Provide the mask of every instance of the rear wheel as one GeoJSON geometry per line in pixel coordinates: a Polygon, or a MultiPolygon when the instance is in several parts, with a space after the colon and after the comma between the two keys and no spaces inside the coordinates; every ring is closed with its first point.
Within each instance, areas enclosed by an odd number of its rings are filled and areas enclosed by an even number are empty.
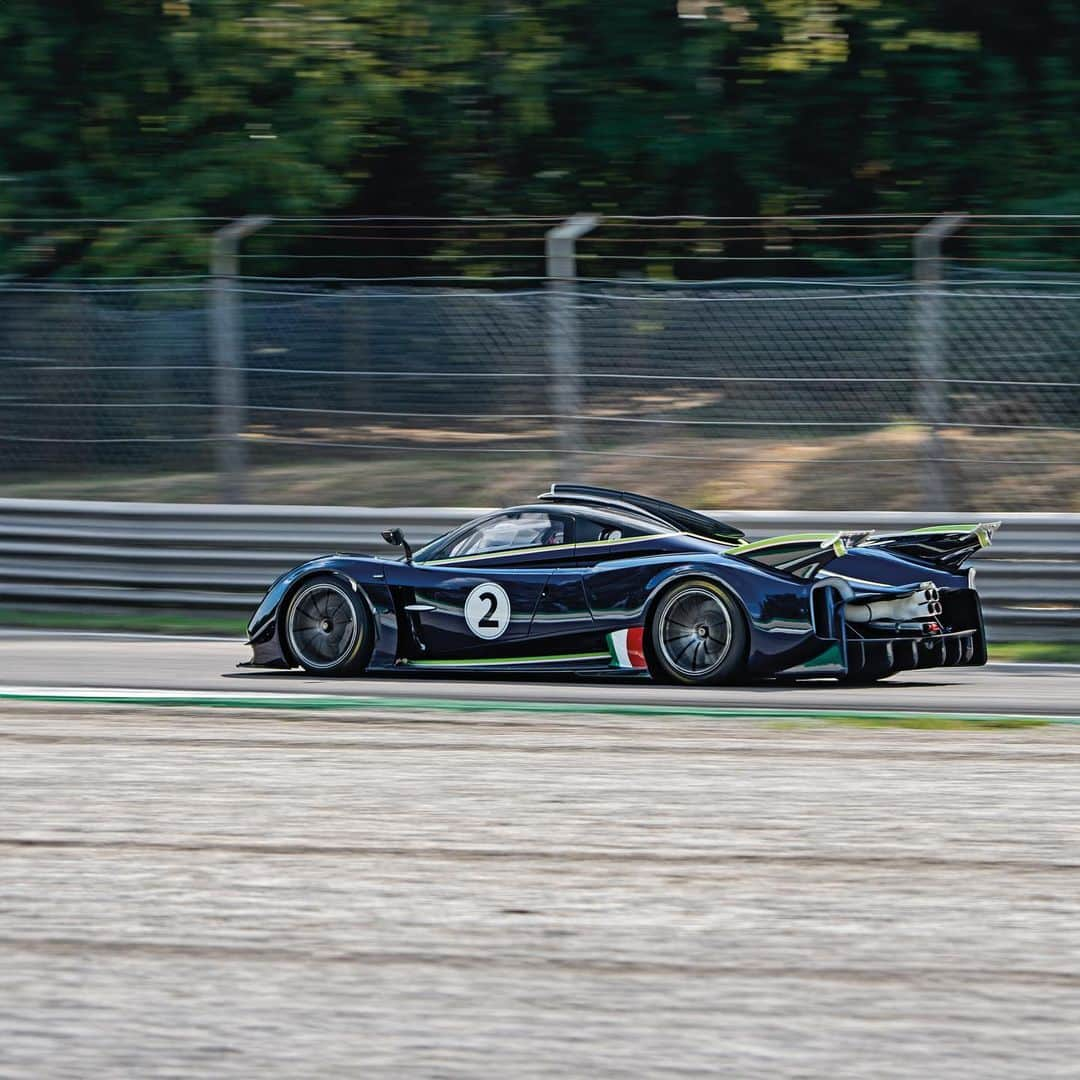
{"type": "Polygon", "coordinates": [[[293,658],[306,670],[314,674],[334,676],[359,674],[366,666],[371,653],[373,638],[370,615],[362,598],[340,579],[323,576],[304,582],[290,598],[285,615],[285,635],[293,658]]]}
{"type": "Polygon", "coordinates": [[[677,584],[661,596],[655,608],[650,627],[650,659],[657,675],[668,680],[689,684],[712,685],[730,682],[741,673],[748,637],[745,619],[737,603],[724,589],[709,581],[693,580],[677,584]]]}

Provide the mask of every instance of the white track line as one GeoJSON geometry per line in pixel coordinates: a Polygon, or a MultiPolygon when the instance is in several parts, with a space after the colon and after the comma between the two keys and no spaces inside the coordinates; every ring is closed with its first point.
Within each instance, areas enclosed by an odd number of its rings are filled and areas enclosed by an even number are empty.
{"type": "Polygon", "coordinates": [[[97,639],[180,642],[208,642],[246,645],[246,638],[204,635],[154,633],[131,631],[99,631],[57,630],[34,628],[0,627],[0,639],[7,639],[29,637],[39,637],[74,640],[81,639],[97,639]]]}

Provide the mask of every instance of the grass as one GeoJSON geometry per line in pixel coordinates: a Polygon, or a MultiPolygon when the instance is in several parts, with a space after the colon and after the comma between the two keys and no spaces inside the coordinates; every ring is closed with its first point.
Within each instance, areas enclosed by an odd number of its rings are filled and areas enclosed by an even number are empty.
{"type": "MultiPolygon", "coordinates": [[[[172,611],[97,612],[91,611],[39,610],[0,607],[0,627],[67,630],[104,631],[244,637],[247,618],[241,616],[190,614],[172,611]]],[[[1000,642],[989,645],[989,654],[992,661],[1044,663],[1080,663],[1080,642],[1000,642]]]]}
{"type": "Polygon", "coordinates": [[[944,731],[982,729],[1016,729],[1045,726],[1051,722],[1048,718],[1034,717],[1000,716],[979,717],[953,716],[946,714],[898,716],[871,716],[838,714],[822,718],[821,723],[830,726],[840,726],[864,728],[901,728],[919,730],[940,730],[944,731]]]}
{"type": "MultiPolygon", "coordinates": [[[[911,481],[911,464],[924,453],[924,433],[919,426],[902,420],[870,431],[828,436],[789,427],[782,437],[694,437],[687,435],[645,436],[626,444],[598,431],[581,480],[614,488],[650,491],[689,506],[754,510],[812,507],[821,510],[861,507],[889,510],[919,510],[920,491],[911,481]]],[[[455,434],[391,429],[382,423],[370,441],[401,441],[402,448],[390,454],[323,449],[264,457],[268,450],[254,434],[248,496],[253,502],[355,506],[427,505],[436,490],[441,504],[452,506],[499,506],[526,500],[547,487],[558,470],[554,453],[502,454],[493,446],[479,447],[465,438],[435,450],[426,439],[451,440],[455,434]]],[[[941,434],[955,498],[963,500],[950,512],[992,520],[997,511],[1045,509],[1080,510],[1080,495],[1072,462],[1080,451],[1080,432],[1065,430],[1040,432],[1040,457],[1062,461],[1036,468],[1021,461],[1030,449],[1031,432],[986,435],[978,429],[952,429],[941,434]],[[987,458],[1002,462],[990,469],[987,458]]],[[[214,501],[219,488],[217,475],[206,470],[160,471],[76,463],[71,470],[0,475],[0,495],[28,497],[198,502],[214,501]]],[[[608,410],[634,416],[668,412],[709,417],[709,408],[741,409],[729,390],[690,402],[651,390],[630,398],[593,400],[598,417],[608,410]]],[[[505,448],[541,451],[550,433],[506,430],[505,448]]],[[[347,431],[312,429],[305,437],[324,439],[347,431]]],[[[927,525],[941,517],[928,513],[927,525]]]]}
{"type": "Polygon", "coordinates": [[[989,647],[990,660],[1020,662],[1041,662],[1080,663],[1080,641],[1065,641],[1061,642],[1013,642],[991,643],[989,647]]]}
{"type": "Polygon", "coordinates": [[[90,611],[36,610],[11,608],[0,608],[0,626],[39,629],[102,631],[125,631],[146,633],[204,635],[244,637],[247,618],[235,616],[190,614],[171,611],[102,612],[90,611]]]}

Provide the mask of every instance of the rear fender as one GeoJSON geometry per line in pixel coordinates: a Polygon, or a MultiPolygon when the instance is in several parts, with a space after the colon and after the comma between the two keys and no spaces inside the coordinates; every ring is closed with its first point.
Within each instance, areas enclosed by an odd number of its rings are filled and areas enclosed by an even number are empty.
{"type": "Polygon", "coordinates": [[[815,639],[811,602],[812,583],[794,579],[769,567],[755,564],[748,560],[745,567],[736,563],[720,568],[715,565],[686,564],[670,567],[650,580],[644,623],[648,627],[660,595],[675,583],[688,580],[706,580],[724,589],[734,600],[747,622],[748,634],[748,650],[744,668],[749,675],[770,674],[801,661],[807,653],[821,652],[828,644],[815,639]]]}
{"type": "Polygon", "coordinates": [[[674,568],[670,571],[656,576],[648,585],[648,597],[644,611],[645,625],[649,625],[653,612],[662,594],[675,584],[690,580],[704,580],[720,587],[735,601],[743,616],[749,624],[753,622],[753,616],[742,596],[739,588],[719,574],[712,567],[686,566],[674,568]]]}
{"type": "Polygon", "coordinates": [[[924,581],[932,581],[940,590],[970,587],[969,573],[926,561],[887,547],[862,544],[852,550],[843,558],[832,563],[818,576],[818,580],[840,578],[848,582],[855,594],[862,595],[869,593],[886,594],[912,588],[924,581]]]}
{"type": "Polygon", "coordinates": [[[681,567],[661,575],[649,583],[649,592],[643,615],[643,623],[645,630],[643,644],[646,656],[651,665],[654,661],[650,630],[656,608],[663,595],[679,583],[689,581],[705,581],[719,587],[734,601],[745,621],[747,629],[747,653],[753,650],[753,629],[755,625],[754,618],[738,589],[711,568],[699,567],[681,567]]]}

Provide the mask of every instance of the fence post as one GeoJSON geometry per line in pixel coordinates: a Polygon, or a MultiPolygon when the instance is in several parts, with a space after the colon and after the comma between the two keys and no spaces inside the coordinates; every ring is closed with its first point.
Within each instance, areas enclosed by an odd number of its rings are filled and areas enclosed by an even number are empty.
{"type": "Polygon", "coordinates": [[[545,240],[547,281],[547,346],[552,384],[551,399],[558,429],[558,478],[565,480],[577,480],[577,454],[582,447],[581,338],[576,301],[576,269],[575,246],[577,240],[597,226],[600,220],[599,215],[579,214],[547,232],[545,240]]]}
{"type": "Polygon", "coordinates": [[[269,223],[271,218],[264,216],[248,216],[230,223],[213,234],[211,245],[211,284],[210,327],[211,357],[214,373],[216,456],[220,502],[239,503],[246,501],[246,450],[242,435],[246,420],[246,393],[243,366],[243,334],[241,310],[235,288],[238,265],[237,253],[239,241],[269,223]]]}
{"type": "Polygon", "coordinates": [[[914,269],[917,286],[915,325],[915,354],[918,378],[918,416],[926,430],[922,448],[921,503],[925,511],[938,511],[951,507],[952,495],[943,458],[941,427],[947,420],[947,401],[944,322],[942,306],[943,242],[966,222],[968,214],[939,214],[916,233],[913,245],[914,269]]]}

